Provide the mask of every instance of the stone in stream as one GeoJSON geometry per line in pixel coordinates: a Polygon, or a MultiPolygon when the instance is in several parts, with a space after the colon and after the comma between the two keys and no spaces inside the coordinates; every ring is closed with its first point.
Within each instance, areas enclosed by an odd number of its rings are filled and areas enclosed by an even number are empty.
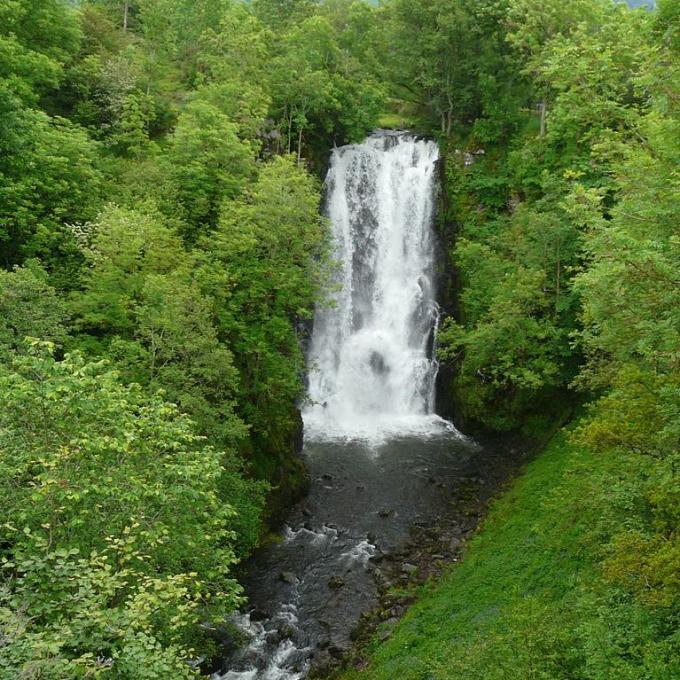
{"type": "Polygon", "coordinates": [[[458,522],[452,522],[447,528],[447,533],[451,534],[455,536],[459,537],[465,532],[461,526],[458,522]]]}
{"type": "Polygon", "coordinates": [[[404,564],[403,562],[401,569],[403,574],[411,575],[415,574],[419,570],[417,566],[407,562],[405,562],[404,564]]]}
{"type": "Polygon", "coordinates": [[[293,585],[298,581],[294,573],[287,571],[282,571],[279,576],[280,580],[286,583],[293,585]]]}
{"type": "Polygon", "coordinates": [[[339,589],[345,585],[345,581],[342,577],[338,576],[334,576],[329,579],[327,584],[329,588],[334,589],[339,589]]]}
{"type": "Polygon", "coordinates": [[[278,631],[282,639],[289,639],[294,637],[296,633],[295,629],[291,624],[284,623],[279,627],[278,631]]]}

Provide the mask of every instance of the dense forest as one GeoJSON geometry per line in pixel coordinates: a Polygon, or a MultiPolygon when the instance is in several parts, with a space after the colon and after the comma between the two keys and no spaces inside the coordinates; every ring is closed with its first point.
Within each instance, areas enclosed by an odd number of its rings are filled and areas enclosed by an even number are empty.
{"type": "MultiPolygon", "coordinates": [[[[448,655],[401,677],[672,678],[680,674],[680,189],[680,1],[660,0],[651,12],[605,0],[388,0],[376,7],[359,0],[3,0],[0,7],[0,479],[4,503],[0,533],[0,678],[101,678],[132,680],[199,677],[219,651],[214,631],[243,600],[233,567],[260,543],[274,517],[305,490],[299,405],[304,398],[304,348],[315,304],[325,304],[332,260],[321,185],[331,147],[361,140],[376,127],[409,128],[438,140],[441,151],[438,229],[444,251],[439,273],[445,319],[439,334],[443,404],[468,431],[522,432],[538,440],[571,421],[546,457],[579,450],[593,465],[569,458],[564,469],[570,484],[551,496],[555,515],[583,512],[588,521],[554,557],[578,550],[566,587],[578,593],[549,609],[538,593],[509,604],[493,630],[482,628],[448,655]],[[578,570],[596,574],[596,586],[579,591],[578,570]]],[[[557,569],[546,559],[536,572],[557,569]]]]}

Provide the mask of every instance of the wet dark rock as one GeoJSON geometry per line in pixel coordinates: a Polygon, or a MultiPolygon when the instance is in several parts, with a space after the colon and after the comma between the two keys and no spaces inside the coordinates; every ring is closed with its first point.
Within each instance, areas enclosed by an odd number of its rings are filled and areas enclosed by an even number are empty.
{"type": "Polygon", "coordinates": [[[281,581],[293,585],[297,582],[297,578],[293,572],[285,571],[280,573],[279,577],[281,581]]]}
{"type": "Polygon", "coordinates": [[[312,517],[313,515],[312,511],[307,507],[303,507],[302,510],[302,514],[306,517],[312,517]]]}
{"type": "Polygon", "coordinates": [[[387,518],[393,515],[394,511],[390,509],[385,508],[378,510],[378,516],[382,518],[387,518]]]}
{"type": "Polygon", "coordinates": [[[281,634],[278,630],[268,631],[265,637],[267,644],[277,645],[281,642],[282,638],[281,634]]]}
{"type": "Polygon", "coordinates": [[[334,589],[338,589],[345,586],[345,579],[339,576],[334,576],[329,579],[327,584],[329,588],[334,589]]]}
{"type": "Polygon", "coordinates": [[[449,529],[449,532],[455,535],[461,535],[462,533],[462,529],[460,525],[456,522],[455,522],[450,525],[449,529]]]}
{"type": "Polygon", "coordinates": [[[251,622],[257,622],[262,621],[267,619],[268,615],[265,611],[256,608],[249,612],[251,622]]]}
{"type": "Polygon", "coordinates": [[[380,375],[384,375],[390,372],[390,368],[386,363],[384,357],[379,353],[374,351],[371,355],[369,361],[371,368],[375,374],[380,375]]]}
{"type": "Polygon", "coordinates": [[[329,481],[334,479],[334,477],[332,474],[328,473],[323,473],[321,476],[322,479],[329,481]]]}
{"type": "Polygon", "coordinates": [[[350,641],[337,641],[329,646],[328,650],[332,657],[337,658],[337,659],[341,658],[350,650],[351,646],[350,641]]]}
{"type": "Polygon", "coordinates": [[[473,530],[476,526],[478,520],[478,516],[468,516],[461,521],[460,525],[463,532],[468,532],[473,530]]]}
{"type": "Polygon", "coordinates": [[[282,639],[295,637],[296,633],[295,629],[292,625],[283,623],[279,628],[278,631],[282,639]]]}

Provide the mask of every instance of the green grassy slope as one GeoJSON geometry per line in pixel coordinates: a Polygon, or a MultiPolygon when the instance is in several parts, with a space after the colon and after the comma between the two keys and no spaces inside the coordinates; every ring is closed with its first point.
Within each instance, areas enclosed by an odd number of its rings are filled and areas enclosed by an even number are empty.
{"type": "Polygon", "coordinates": [[[608,538],[622,523],[636,464],[635,460],[600,456],[573,447],[564,434],[559,434],[516,482],[513,489],[495,503],[483,527],[470,544],[462,562],[452,568],[439,583],[424,588],[420,598],[388,640],[371,648],[368,668],[348,671],[343,677],[377,680],[463,680],[593,678],[670,680],[680,678],[679,635],[669,614],[644,608],[604,579],[601,563],[608,538]]]}

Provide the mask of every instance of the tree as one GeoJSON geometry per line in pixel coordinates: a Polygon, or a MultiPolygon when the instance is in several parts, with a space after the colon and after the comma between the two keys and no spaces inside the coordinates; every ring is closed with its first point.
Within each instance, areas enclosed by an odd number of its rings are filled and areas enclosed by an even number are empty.
{"type": "Polygon", "coordinates": [[[198,280],[206,293],[214,301],[218,332],[232,349],[240,375],[241,397],[239,412],[258,437],[280,436],[291,428],[292,406],[302,393],[303,359],[297,329],[298,321],[311,318],[314,302],[320,290],[326,253],[326,234],[323,220],[319,214],[319,196],[315,181],[290,157],[279,157],[261,168],[257,181],[244,197],[224,204],[218,230],[202,241],[204,264],[198,280]]]}
{"type": "Polygon", "coordinates": [[[177,210],[186,223],[183,234],[188,243],[193,243],[200,234],[208,232],[215,226],[220,206],[224,200],[238,195],[253,172],[254,164],[250,146],[239,139],[237,126],[214,106],[208,102],[197,100],[189,104],[181,115],[171,141],[166,159],[170,190],[177,210]]]}
{"type": "MultiPolygon", "coordinates": [[[[533,76],[540,72],[545,59],[544,52],[550,48],[552,41],[561,37],[569,38],[573,32],[581,26],[586,26],[590,29],[602,21],[613,4],[604,0],[577,0],[567,5],[555,0],[542,3],[540,7],[528,0],[510,0],[507,17],[508,27],[508,40],[522,56],[524,60],[524,70],[528,75],[533,76]]],[[[539,104],[540,118],[540,136],[544,135],[546,131],[548,110],[548,92],[544,89],[538,93],[541,99],[539,104]]]]}
{"type": "Polygon", "coordinates": [[[183,665],[191,656],[212,648],[197,623],[211,616],[221,616],[238,603],[240,590],[228,572],[235,561],[233,519],[240,511],[237,497],[225,498],[221,492],[230,486],[223,478],[235,475],[223,468],[223,453],[210,448],[194,432],[193,423],[158,396],[147,396],[138,385],[124,387],[105,362],[88,362],[75,353],[57,362],[43,344],[34,342],[31,350],[0,369],[0,481],[7,521],[1,526],[3,568],[0,619],[9,648],[0,664],[4,678],[30,668],[51,669],[49,677],[64,677],[77,669],[111,668],[113,678],[157,677],[157,669],[171,669],[172,678],[192,675],[183,665]]]}
{"type": "Polygon", "coordinates": [[[394,0],[385,6],[386,52],[383,56],[383,66],[399,97],[413,104],[424,114],[424,118],[436,120],[443,136],[451,134],[455,123],[468,122],[474,116],[475,66],[475,47],[472,15],[466,3],[455,0],[429,0],[423,3],[413,3],[406,0],[394,0]],[[396,59],[391,52],[395,47],[399,51],[396,59]],[[419,40],[413,40],[414,31],[419,35],[419,40]]]}
{"type": "Polygon", "coordinates": [[[79,262],[74,240],[66,224],[86,221],[94,215],[100,195],[102,176],[96,165],[96,146],[82,130],[62,119],[50,119],[44,113],[23,108],[13,97],[3,101],[0,94],[0,198],[0,255],[6,266],[20,263],[27,257],[41,257],[57,286],[65,289],[74,283],[79,262]]]}
{"type": "Polygon", "coordinates": [[[34,262],[29,262],[27,267],[17,268],[10,272],[0,271],[0,359],[7,360],[11,353],[22,348],[27,337],[45,339],[57,345],[63,345],[67,336],[66,323],[67,316],[65,303],[57,295],[55,289],[48,284],[45,272],[34,262]]]}
{"type": "Polygon", "coordinates": [[[79,331],[78,346],[91,352],[102,353],[113,360],[125,382],[137,382],[152,394],[162,389],[167,399],[177,404],[196,421],[201,434],[208,435],[213,443],[230,450],[246,433],[243,423],[234,415],[234,402],[239,392],[238,379],[230,349],[218,340],[209,301],[201,293],[191,276],[192,261],[179,240],[168,228],[158,214],[146,214],[110,206],[99,218],[85,253],[90,266],[84,278],[84,289],[71,296],[75,328],[79,331]]]}
{"type": "Polygon", "coordinates": [[[25,104],[34,105],[39,97],[59,84],[64,65],[77,52],[80,35],[78,24],[74,10],[58,0],[12,0],[0,6],[0,91],[4,97],[10,92],[19,97],[25,104]]]}

